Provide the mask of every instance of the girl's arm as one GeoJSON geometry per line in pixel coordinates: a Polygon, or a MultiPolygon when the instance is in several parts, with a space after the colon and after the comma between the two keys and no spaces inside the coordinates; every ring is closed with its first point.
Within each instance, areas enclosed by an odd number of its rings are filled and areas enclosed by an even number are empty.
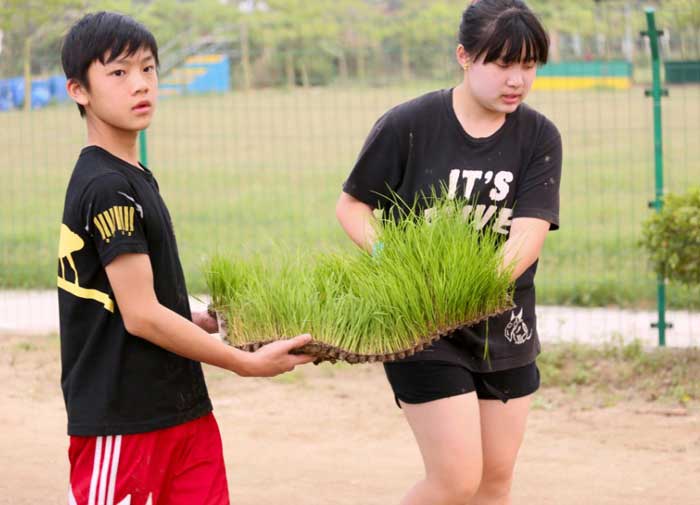
{"type": "Polygon", "coordinates": [[[515,280],[521,276],[539,257],[547,234],[550,228],[550,223],[544,219],[523,217],[513,219],[509,237],[504,246],[504,256],[503,267],[514,265],[512,279],[515,280]]]}
{"type": "Polygon", "coordinates": [[[360,247],[370,252],[375,241],[376,237],[374,225],[375,221],[372,208],[363,202],[344,192],[342,192],[336,204],[336,216],[347,235],[360,247]]]}
{"type": "MultiPolygon", "coordinates": [[[[512,279],[516,280],[539,258],[546,236],[550,228],[550,222],[536,218],[524,218],[513,218],[510,235],[504,246],[504,267],[514,264],[512,279]]],[[[343,192],[338,199],[336,206],[336,216],[348,236],[360,247],[370,252],[376,238],[374,225],[375,219],[371,207],[348,194],[343,192]]]]}

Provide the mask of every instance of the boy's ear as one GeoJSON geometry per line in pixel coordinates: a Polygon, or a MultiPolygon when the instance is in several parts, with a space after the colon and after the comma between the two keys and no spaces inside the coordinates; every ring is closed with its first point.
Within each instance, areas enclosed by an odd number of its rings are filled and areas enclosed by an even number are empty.
{"type": "Polygon", "coordinates": [[[66,84],[66,89],[68,94],[76,103],[80,105],[85,106],[89,103],[89,96],[84,86],[76,79],[69,79],[66,84]]]}

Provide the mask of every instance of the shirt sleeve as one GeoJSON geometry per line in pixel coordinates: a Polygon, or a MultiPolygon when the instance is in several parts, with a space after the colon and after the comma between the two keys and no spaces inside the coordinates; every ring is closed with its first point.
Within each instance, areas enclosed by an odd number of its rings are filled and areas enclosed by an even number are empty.
{"type": "Polygon", "coordinates": [[[408,154],[408,149],[401,145],[392,114],[394,110],[390,110],[378,119],[365,141],[358,158],[348,178],[343,185],[343,191],[373,208],[384,207],[389,207],[394,200],[391,195],[397,190],[401,183],[408,154]]]}
{"type": "Polygon", "coordinates": [[[86,230],[92,239],[102,264],[106,266],[121,254],[134,253],[148,253],[149,251],[143,224],[144,210],[128,181],[120,175],[115,174],[102,176],[96,179],[87,187],[83,196],[81,209],[86,223],[86,230]]]}
{"type": "Polygon", "coordinates": [[[524,177],[517,189],[513,214],[513,218],[524,217],[530,217],[542,219],[549,222],[551,231],[559,228],[559,211],[560,199],[559,194],[562,165],[562,146],[561,137],[557,129],[551,121],[546,119],[536,143],[537,147],[529,164],[525,170],[524,177]]]}

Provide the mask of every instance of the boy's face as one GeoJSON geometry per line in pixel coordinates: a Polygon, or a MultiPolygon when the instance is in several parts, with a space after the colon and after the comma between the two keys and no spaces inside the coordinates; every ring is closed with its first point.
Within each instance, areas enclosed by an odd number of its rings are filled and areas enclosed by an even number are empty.
{"type": "Polygon", "coordinates": [[[129,57],[124,53],[109,63],[103,65],[98,59],[90,65],[87,75],[90,90],[78,85],[72,98],[84,106],[88,115],[92,114],[103,123],[120,130],[129,131],[141,131],[149,126],[155,109],[158,92],[158,80],[155,59],[149,49],[141,48],[129,57]]]}

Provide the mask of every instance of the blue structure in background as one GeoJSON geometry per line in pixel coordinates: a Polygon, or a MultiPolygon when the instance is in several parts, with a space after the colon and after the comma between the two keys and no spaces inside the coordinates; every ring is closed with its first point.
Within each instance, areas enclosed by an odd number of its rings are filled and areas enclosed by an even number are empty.
{"type": "Polygon", "coordinates": [[[0,80],[0,110],[8,110],[19,107],[23,104],[24,96],[24,80],[20,77],[0,80]]]}
{"type": "MultiPolygon", "coordinates": [[[[66,81],[65,77],[61,75],[57,75],[45,78],[32,80],[31,92],[32,104],[32,108],[36,109],[44,107],[50,103],[67,101],[69,98],[65,89],[66,81]]],[[[24,101],[24,79],[20,77],[0,80],[0,112],[23,107],[24,101]]]]}
{"type": "Polygon", "coordinates": [[[222,93],[230,90],[230,64],[228,56],[223,54],[208,54],[188,57],[182,65],[174,70],[160,82],[161,95],[199,94],[204,93],[222,93]]]}
{"type": "MultiPolygon", "coordinates": [[[[219,54],[207,54],[188,57],[182,65],[176,68],[166,77],[161,82],[160,87],[162,95],[200,94],[205,93],[222,93],[230,90],[230,63],[227,55],[219,54]]],[[[45,78],[32,80],[32,108],[36,109],[44,107],[52,103],[65,102],[69,100],[65,87],[67,82],[63,75],[55,75],[45,78]]],[[[21,76],[13,78],[0,80],[0,111],[22,108],[24,103],[24,80],[21,76]]]]}
{"type": "Polygon", "coordinates": [[[60,102],[68,101],[69,97],[66,88],[67,79],[62,75],[57,75],[49,78],[49,85],[51,92],[51,96],[55,101],[60,102]]]}

